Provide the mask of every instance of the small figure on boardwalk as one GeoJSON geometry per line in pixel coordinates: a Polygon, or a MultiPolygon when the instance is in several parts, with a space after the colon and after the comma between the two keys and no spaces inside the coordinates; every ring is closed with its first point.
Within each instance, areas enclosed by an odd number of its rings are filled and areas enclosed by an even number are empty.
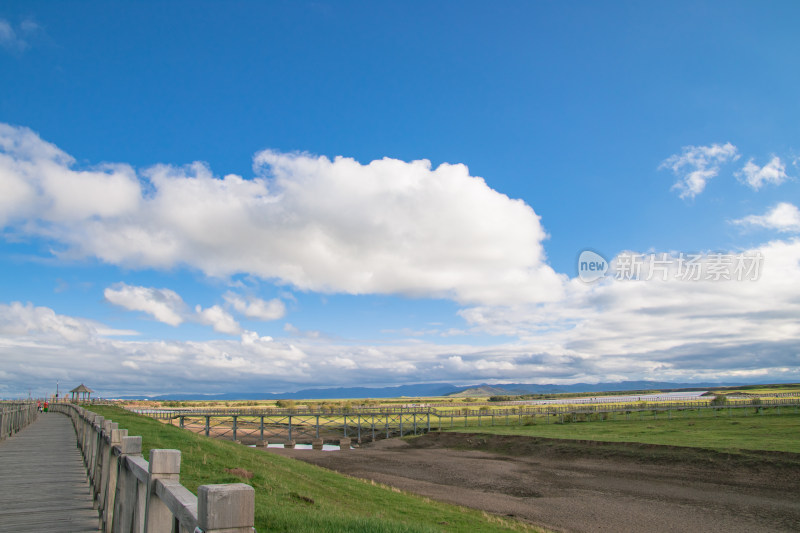
{"type": "Polygon", "coordinates": [[[37,411],[41,413],[42,411],[42,403],[40,399],[38,402],[37,400],[37,411]]]}
{"type": "Polygon", "coordinates": [[[45,401],[43,405],[43,412],[46,413],[48,412],[49,405],[47,401],[45,401]]]}

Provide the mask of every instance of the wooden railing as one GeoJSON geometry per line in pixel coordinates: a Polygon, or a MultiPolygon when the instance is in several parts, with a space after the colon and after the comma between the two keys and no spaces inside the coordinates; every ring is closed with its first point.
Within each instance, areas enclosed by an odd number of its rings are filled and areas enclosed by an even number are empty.
{"type": "Polygon", "coordinates": [[[36,403],[32,402],[11,402],[0,404],[0,441],[13,435],[37,419],[38,413],[36,403]]]}
{"type": "Polygon", "coordinates": [[[262,446],[265,442],[295,445],[322,439],[330,442],[352,437],[360,444],[364,438],[373,440],[458,426],[507,425],[521,425],[525,423],[559,423],[576,418],[582,420],[595,417],[601,420],[622,416],[627,420],[635,412],[641,418],[646,413],[664,413],[671,419],[673,412],[684,414],[688,411],[709,412],[715,416],[725,410],[730,416],[734,411],[746,417],[750,410],[761,414],[768,408],[780,413],[782,407],[791,407],[796,413],[800,408],[800,398],[742,399],[727,398],[725,403],[715,403],[712,399],[701,398],[693,401],[669,401],[624,403],[531,405],[495,408],[491,405],[474,408],[439,409],[431,407],[384,409],[353,409],[336,411],[317,412],[304,409],[282,410],[262,409],[258,410],[213,408],[150,409],[132,408],[134,412],[163,420],[176,421],[179,426],[200,434],[262,446]]]}
{"type": "Polygon", "coordinates": [[[800,405],[800,399],[789,397],[756,399],[746,398],[730,398],[725,404],[714,404],[712,398],[698,398],[687,401],[683,400],[623,402],[603,402],[577,401],[573,404],[560,403],[556,404],[516,405],[500,402],[480,403],[481,409],[471,409],[469,404],[451,404],[442,410],[432,406],[396,408],[354,407],[346,409],[319,409],[297,408],[289,409],[267,408],[150,408],[131,407],[127,408],[132,412],[154,418],[167,420],[182,417],[197,416],[224,417],[267,417],[295,415],[304,416],[323,416],[332,417],[384,415],[412,415],[423,416],[427,415],[446,418],[466,415],[470,417],[490,416],[493,412],[499,416],[507,414],[516,415],[549,414],[554,415],[573,413],[638,411],[692,409],[711,409],[723,407],[739,408],[759,406],[763,407],[800,405]],[[503,410],[497,407],[510,407],[503,410]]]}
{"type": "Polygon", "coordinates": [[[51,405],[51,410],[71,417],[77,436],[78,446],[82,452],[90,485],[99,514],[101,531],[120,533],[254,533],[254,488],[245,484],[207,485],[199,486],[197,497],[180,483],[180,466],[181,452],[177,450],[151,449],[149,463],[142,455],[142,436],[127,436],[127,430],[118,428],[118,424],[81,407],[65,403],[51,405]]]}

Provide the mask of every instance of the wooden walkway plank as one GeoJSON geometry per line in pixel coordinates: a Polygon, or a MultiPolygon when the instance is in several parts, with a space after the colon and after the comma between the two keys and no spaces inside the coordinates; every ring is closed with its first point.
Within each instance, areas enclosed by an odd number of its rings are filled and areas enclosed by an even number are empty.
{"type": "Polygon", "coordinates": [[[53,532],[77,533],[98,531],[98,512],[94,509],[85,470],[72,424],[68,418],[56,413],[39,414],[38,420],[12,437],[0,442],[0,533],[53,532]]]}

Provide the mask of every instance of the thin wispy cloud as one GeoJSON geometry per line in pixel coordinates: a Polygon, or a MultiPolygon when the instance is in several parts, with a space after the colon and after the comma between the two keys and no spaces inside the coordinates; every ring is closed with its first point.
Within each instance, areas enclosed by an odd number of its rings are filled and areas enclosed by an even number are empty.
{"type": "Polygon", "coordinates": [[[0,47],[4,48],[9,51],[18,52],[24,51],[30,47],[29,40],[36,32],[40,31],[39,25],[30,20],[22,21],[16,28],[6,19],[0,18],[0,47]]]}
{"type": "Polygon", "coordinates": [[[708,182],[719,174],[721,165],[739,158],[738,149],[730,143],[705,146],[690,146],[684,147],[681,153],[673,155],[663,161],[659,168],[672,170],[673,174],[678,178],[672,188],[678,191],[681,198],[686,199],[692,199],[703,192],[708,182]]]}

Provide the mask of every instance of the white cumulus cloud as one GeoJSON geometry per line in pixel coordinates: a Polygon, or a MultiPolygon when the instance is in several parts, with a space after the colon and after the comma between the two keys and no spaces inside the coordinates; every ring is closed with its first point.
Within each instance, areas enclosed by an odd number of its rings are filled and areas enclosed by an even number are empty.
{"type": "Polygon", "coordinates": [[[186,264],[214,277],[245,273],[286,283],[307,291],[358,294],[401,294],[418,297],[447,297],[463,302],[547,301],[559,298],[565,280],[547,265],[542,242],[547,237],[537,214],[523,201],[510,198],[490,188],[482,178],[471,176],[464,164],[443,164],[435,168],[426,160],[407,162],[386,158],[363,164],[349,158],[260,151],[253,161],[258,177],[249,180],[232,174],[218,178],[201,162],[185,167],[158,165],[137,174],[128,164],[108,164],[89,170],[74,169],[74,159],[26,128],[0,126],[0,184],[7,193],[0,200],[0,224],[66,244],[71,255],[96,257],[108,263],[136,268],[169,268],[186,264]]]}
{"type": "Polygon", "coordinates": [[[730,143],[723,144],[713,144],[709,146],[690,146],[684,147],[682,153],[673,155],[663,161],[659,168],[670,168],[678,179],[672,187],[678,191],[681,198],[694,198],[703,191],[708,181],[718,175],[721,165],[729,161],[739,159],[737,147],[730,143]]]}
{"type": "Polygon", "coordinates": [[[739,179],[755,190],[757,190],[764,185],[768,183],[778,185],[790,178],[786,173],[785,165],[778,156],[774,156],[767,164],[761,167],[753,163],[753,159],[749,160],[737,175],[739,179]]]}
{"type": "Polygon", "coordinates": [[[140,184],[134,171],[129,165],[117,165],[105,164],[92,169],[74,170],[75,160],[55,146],[42,140],[31,130],[0,123],[0,189],[4,190],[0,198],[0,226],[16,221],[32,222],[46,234],[51,226],[57,235],[64,232],[69,225],[89,220],[132,215],[140,208],[141,192],[140,184]]]}
{"type": "Polygon", "coordinates": [[[223,333],[236,335],[242,333],[242,329],[236,320],[226,311],[221,307],[216,305],[205,309],[198,305],[195,309],[198,322],[212,326],[215,331],[223,333]]]}
{"type": "Polygon", "coordinates": [[[232,292],[228,292],[223,296],[226,302],[234,308],[236,312],[247,317],[265,321],[277,320],[285,316],[286,310],[285,306],[282,300],[276,298],[268,301],[254,297],[244,298],[232,292]]]}
{"type": "Polygon", "coordinates": [[[756,226],[776,230],[780,232],[800,232],[800,210],[795,205],[785,202],[781,202],[763,215],[752,215],[733,221],[734,224],[746,226],[756,226]]]}
{"type": "Polygon", "coordinates": [[[135,286],[120,283],[105,289],[104,294],[107,301],[129,310],[140,311],[150,315],[159,321],[173,326],[177,326],[183,323],[186,312],[186,304],[178,294],[170,289],[135,286]]]}
{"type": "MultiPolygon", "coordinates": [[[[144,341],[102,337],[98,332],[105,327],[80,318],[61,315],[48,308],[16,303],[0,304],[0,355],[11,391],[22,395],[25,383],[59,379],[89,383],[92,388],[121,392],[191,392],[252,391],[279,392],[311,387],[351,386],[368,383],[378,386],[443,380],[462,384],[508,382],[561,383],[651,379],[662,381],[734,381],[750,377],[789,382],[800,378],[800,238],[769,243],[740,253],[763,258],[756,280],[682,281],[674,278],[677,266],[673,262],[668,280],[617,281],[611,278],[591,284],[570,279],[563,299],[550,303],[466,307],[460,313],[473,331],[512,337],[492,343],[438,343],[421,340],[370,341],[322,339],[299,335],[295,328],[285,328],[289,338],[278,339],[243,330],[239,337],[198,341],[144,341]]],[[[704,253],[702,260],[707,267],[716,255],[704,253]]],[[[208,323],[223,323],[222,313],[208,323]]]]}
{"type": "Polygon", "coordinates": [[[105,289],[104,294],[107,301],[129,310],[144,312],[159,321],[174,326],[178,326],[185,322],[192,322],[210,326],[217,332],[234,335],[239,335],[243,331],[238,323],[230,313],[218,305],[204,308],[200,305],[196,305],[192,313],[182,297],[171,289],[136,286],[129,285],[124,283],[119,283],[105,289]]]}
{"type": "Polygon", "coordinates": [[[4,337],[26,337],[31,336],[43,339],[51,339],[57,342],[84,342],[98,335],[98,324],[85,320],[57,314],[51,308],[36,306],[30,303],[24,304],[17,302],[13,302],[9,304],[0,304],[0,334],[4,337]]]}

